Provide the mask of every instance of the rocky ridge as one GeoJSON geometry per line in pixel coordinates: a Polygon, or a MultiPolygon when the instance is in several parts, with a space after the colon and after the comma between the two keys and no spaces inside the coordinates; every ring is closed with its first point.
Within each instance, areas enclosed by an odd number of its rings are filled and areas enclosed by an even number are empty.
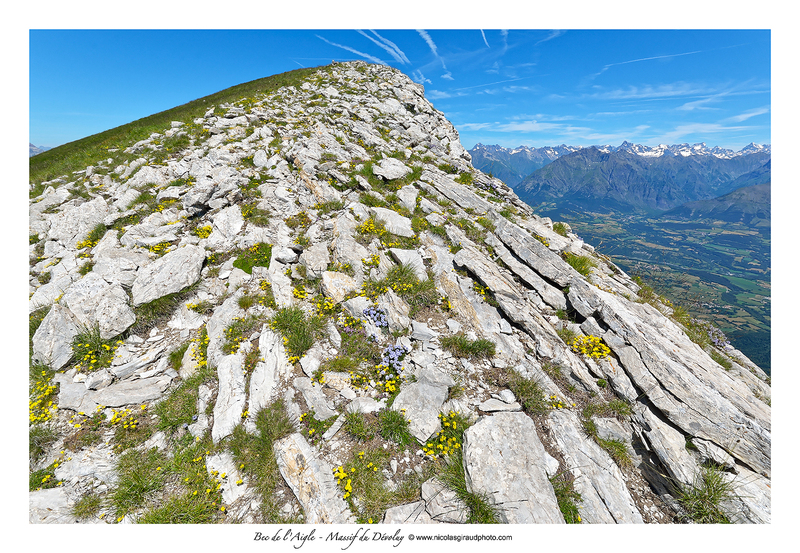
{"type": "Polygon", "coordinates": [[[552,220],[538,216],[505,184],[474,169],[454,127],[424,98],[424,88],[392,68],[356,62],[329,65],[298,85],[208,110],[204,117],[181,122],[52,183],[30,203],[31,431],[30,522],[100,522],[514,523],[665,523],[698,520],[685,498],[714,478],[727,492],[718,506],[721,517],[740,523],[770,523],[771,421],[769,378],[742,354],[714,338],[714,329],[687,322],[664,300],[646,298],[631,278],[574,234],[555,232],[552,220]],[[136,498],[124,492],[132,473],[150,485],[136,498]]]}

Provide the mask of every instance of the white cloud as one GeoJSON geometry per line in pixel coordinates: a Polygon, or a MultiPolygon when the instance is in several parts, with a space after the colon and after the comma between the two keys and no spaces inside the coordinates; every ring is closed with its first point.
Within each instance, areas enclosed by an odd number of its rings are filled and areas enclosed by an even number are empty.
{"type": "Polygon", "coordinates": [[[453,95],[449,93],[444,91],[434,90],[428,90],[425,95],[429,99],[436,99],[449,98],[453,96],[453,95]]]}
{"type": "Polygon", "coordinates": [[[741,122],[753,117],[764,114],[770,112],[770,106],[764,106],[764,107],[752,109],[745,112],[741,114],[724,119],[723,122],[741,122]]]}
{"type": "Polygon", "coordinates": [[[445,64],[444,60],[438,53],[438,49],[436,45],[433,41],[429,34],[425,30],[417,29],[418,34],[423,38],[428,45],[436,59],[440,62],[445,73],[442,77],[449,80],[454,80],[451,74],[448,70],[445,64]]]}

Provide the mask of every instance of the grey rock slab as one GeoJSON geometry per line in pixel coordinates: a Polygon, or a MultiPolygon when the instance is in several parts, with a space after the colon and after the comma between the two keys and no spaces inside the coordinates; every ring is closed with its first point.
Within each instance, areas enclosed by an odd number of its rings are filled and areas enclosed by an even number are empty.
{"type": "Polygon", "coordinates": [[[467,487],[470,492],[484,494],[498,510],[501,522],[508,524],[539,523],[565,523],[544,467],[546,452],[538,437],[533,421],[524,413],[498,413],[491,416],[482,417],[464,433],[463,458],[467,487]]]}
{"type": "Polygon", "coordinates": [[[79,332],[78,322],[69,310],[59,304],[54,304],[39,326],[33,337],[33,359],[48,365],[54,370],[59,370],[68,364],[73,357],[72,346],[73,339],[79,332]]]}
{"type": "Polygon", "coordinates": [[[358,282],[350,276],[343,273],[330,271],[323,271],[322,276],[321,287],[322,293],[336,303],[340,303],[348,293],[355,291],[359,288],[358,282]]]}
{"type": "Polygon", "coordinates": [[[223,503],[227,505],[231,505],[240,498],[244,496],[247,491],[247,485],[237,485],[236,483],[241,477],[237,464],[228,450],[223,452],[212,455],[206,457],[205,461],[207,470],[209,474],[217,473],[216,478],[220,481],[222,494],[223,503]]]}
{"type": "Polygon", "coordinates": [[[517,411],[521,411],[521,407],[519,403],[515,402],[509,403],[493,398],[491,398],[479,404],[478,408],[482,411],[487,412],[502,412],[506,411],[510,412],[517,411]]]}
{"type": "Polygon", "coordinates": [[[57,373],[53,378],[53,382],[59,385],[58,404],[58,408],[71,410],[76,412],[93,413],[97,406],[88,396],[89,391],[83,382],[74,382],[72,378],[62,373],[57,373]]]}
{"type": "Polygon", "coordinates": [[[468,508],[458,497],[456,493],[448,488],[439,481],[434,478],[423,483],[421,487],[421,495],[422,499],[425,503],[425,509],[428,513],[433,521],[444,523],[463,524],[467,522],[468,514],[468,508]]]}
{"type": "Polygon", "coordinates": [[[214,422],[211,434],[212,440],[216,443],[231,434],[236,425],[241,422],[241,416],[246,402],[245,375],[242,369],[243,363],[243,357],[241,353],[227,355],[222,357],[217,367],[217,372],[219,383],[218,393],[213,412],[214,416],[214,422]]]}
{"type": "Polygon", "coordinates": [[[165,345],[157,345],[147,350],[144,354],[132,358],[126,362],[115,365],[113,361],[109,371],[115,376],[120,379],[126,378],[143,368],[155,362],[165,350],[165,345]]]}
{"type": "Polygon", "coordinates": [[[332,417],[337,416],[337,412],[330,408],[327,399],[320,386],[313,384],[310,378],[304,377],[298,377],[293,380],[293,387],[300,392],[305,400],[308,407],[314,411],[314,415],[317,420],[326,420],[332,417]]]}
{"type": "Polygon", "coordinates": [[[279,471],[301,505],[305,516],[304,522],[308,524],[346,524],[355,522],[335,483],[331,466],[317,455],[302,435],[297,432],[275,442],[273,447],[279,471]]]}
{"type": "Polygon", "coordinates": [[[64,524],[77,522],[75,518],[71,513],[73,503],[70,499],[68,491],[62,487],[54,487],[56,488],[45,489],[29,492],[29,511],[28,520],[30,524],[64,524]]]}
{"type": "Polygon", "coordinates": [[[723,473],[722,475],[730,485],[732,492],[732,497],[721,502],[720,506],[732,522],[738,524],[771,524],[771,484],[770,480],[738,464],[735,469],[737,474],[723,473]]]}
{"type": "Polygon", "coordinates": [[[684,434],[709,440],[749,466],[768,477],[771,464],[771,408],[756,398],[745,383],[731,376],[686,335],[682,329],[650,305],[635,303],[596,288],[577,277],[570,286],[569,301],[583,317],[592,316],[604,323],[616,337],[606,340],[635,387],[643,391],[658,410],[684,434]]]}
{"type": "Polygon", "coordinates": [[[701,438],[694,438],[691,442],[696,446],[702,461],[709,461],[729,469],[734,468],[735,464],[735,461],[731,455],[721,448],[713,443],[701,438]]]}
{"type": "Polygon", "coordinates": [[[327,242],[318,242],[305,249],[300,256],[299,263],[306,268],[306,273],[309,279],[321,278],[326,270],[330,261],[330,256],[327,242]]]}
{"type": "Polygon", "coordinates": [[[314,374],[320,366],[323,360],[323,353],[321,347],[317,344],[316,344],[310,348],[300,360],[300,364],[304,374],[310,378],[314,376],[314,374]]]}
{"type": "Polygon", "coordinates": [[[416,502],[392,507],[386,510],[383,522],[385,524],[440,524],[436,521],[434,521],[426,510],[426,504],[424,499],[416,502]]]}
{"type": "Polygon", "coordinates": [[[566,410],[556,410],[549,412],[546,423],[569,470],[575,478],[573,484],[575,491],[581,494],[581,517],[585,523],[640,523],[644,522],[626,486],[624,477],[613,459],[590,438],[586,436],[579,418],[574,412],[566,410]]]}
{"type": "Polygon", "coordinates": [[[409,316],[410,308],[406,302],[391,289],[387,289],[387,292],[381,295],[378,299],[378,306],[386,311],[390,331],[394,332],[404,330],[409,326],[410,321],[409,316]]]}
{"type": "Polygon", "coordinates": [[[61,299],[82,326],[88,328],[98,327],[102,339],[106,340],[120,334],[126,330],[135,322],[136,318],[133,311],[128,304],[128,296],[120,285],[111,285],[102,277],[94,273],[90,272],[71,286],[61,299]]]}
{"type": "Polygon", "coordinates": [[[78,242],[84,240],[88,234],[97,224],[101,223],[109,213],[109,207],[103,197],[99,196],[89,201],[76,206],[72,205],[65,205],[62,210],[49,216],[50,226],[47,235],[48,240],[56,240],[68,247],[74,248],[78,242]]]}
{"type": "Polygon", "coordinates": [[[168,387],[172,379],[170,376],[165,375],[158,377],[119,382],[96,392],[91,393],[89,397],[97,404],[109,407],[119,407],[129,405],[135,405],[160,398],[168,387]]]}
{"type": "Polygon", "coordinates": [[[496,220],[495,236],[511,251],[529,267],[542,277],[554,282],[561,287],[567,286],[576,276],[580,278],[578,273],[555,253],[518,226],[501,217],[496,220]]]}
{"type": "Polygon", "coordinates": [[[441,424],[438,417],[441,407],[446,399],[448,390],[447,386],[432,384],[426,381],[420,381],[403,385],[400,392],[396,397],[392,405],[392,410],[399,411],[405,410],[405,415],[409,422],[409,431],[419,442],[423,443],[432,435],[440,430],[441,424]]]}
{"type": "Polygon", "coordinates": [[[396,192],[396,194],[402,205],[413,212],[416,208],[416,204],[419,191],[414,185],[409,184],[402,187],[396,192]]]}
{"type": "Polygon", "coordinates": [[[113,446],[102,443],[88,447],[76,452],[71,452],[68,458],[55,469],[54,474],[56,479],[65,481],[66,485],[75,486],[88,479],[98,481],[110,486],[117,482],[116,463],[112,455],[113,451],[113,446]]]}
{"type": "Polygon", "coordinates": [[[565,296],[561,291],[547,282],[537,273],[527,265],[517,260],[517,259],[492,232],[487,234],[486,243],[492,247],[500,258],[516,275],[537,292],[543,301],[555,309],[566,309],[567,305],[565,296]]]}
{"type": "Polygon", "coordinates": [[[470,190],[468,187],[455,182],[450,174],[448,175],[439,170],[425,169],[420,177],[421,181],[428,182],[440,193],[448,199],[454,202],[463,209],[473,209],[476,213],[487,214],[494,209],[494,205],[485,200],[470,190]]]}
{"type": "Polygon", "coordinates": [[[641,407],[634,413],[634,419],[642,430],[650,446],[675,482],[685,485],[690,485],[694,483],[700,468],[694,458],[686,449],[686,439],[683,434],[660,419],[646,407],[641,407]]]}
{"type": "Polygon", "coordinates": [[[413,320],[411,322],[412,332],[410,336],[413,340],[427,341],[431,341],[439,337],[439,333],[431,329],[424,323],[413,320]]]}
{"type": "Polygon", "coordinates": [[[411,224],[411,220],[390,209],[379,207],[370,207],[368,212],[377,220],[383,222],[387,231],[398,236],[409,237],[415,236],[411,224]]]}
{"type": "Polygon", "coordinates": [[[255,418],[258,412],[269,404],[275,396],[278,385],[291,374],[292,367],[289,365],[281,334],[271,331],[268,325],[264,325],[259,338],[258,346],[261,360],[257,363],[250,378],[249,399],[248,408],[249,414],[246,423],[246,428],[250,431],[255,430],[255,418]]]}
{"type": "Polygon", "coordinates": [[[150,264],[140,269],[132,286],[133,305],[138,306],[144,304],[169,294],[177,292],[197,282],[200,278],[200,273],[205,257],[205,250],[198,246],[188,245],[172,251],[150,264]]]}
{"type": "Polygon", "coordinates": [[[385,399],[380,401],[367,397],[358,397],[354,399],[346,406],[345,411],[349,413],[372,413],[377,412],[385,408],[386,404],[385,399]]]}

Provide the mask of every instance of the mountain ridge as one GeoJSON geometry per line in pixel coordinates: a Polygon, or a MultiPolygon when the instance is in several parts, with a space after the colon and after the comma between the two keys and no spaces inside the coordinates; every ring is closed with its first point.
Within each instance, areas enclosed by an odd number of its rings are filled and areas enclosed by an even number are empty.
{"type": "Polygon", "coordinates": [[[736,178],[763,167],[770,157],[764,152],[727,158],[711,156],[688,156],[652,157],[635,154],[623,149],[611,152],[592,147],[565,155],[528,176],[515,188],[526,200],[533,203],[556,200],[576,202],[580,205],[612,203],[614,209],[624,210],[626,206],[639,211],[666,211],[686,202],[710,199],[730,192],[736,178]]]}
{"type": "Polygon", "coordinates": [[[424,88],[393,68],[349,61],[315,69],[293,84],[208,106],[202,113],[166,123],[143,138],[60,164],[83,168],[31,180],[29,205],[31,369],[30,522],[360,523],[587,523],[770,522],[771,418],[769,378],[708,323],[689,320],[575,235],[533,212],[508,185],[474,168],[454,126],[424,97],[424,88]],[[686,496],[709,470],[734,490],[719,501],[711,518],[692,511],[686,496]],[[148,493],[125,493],[148,474],[148,493]]]}

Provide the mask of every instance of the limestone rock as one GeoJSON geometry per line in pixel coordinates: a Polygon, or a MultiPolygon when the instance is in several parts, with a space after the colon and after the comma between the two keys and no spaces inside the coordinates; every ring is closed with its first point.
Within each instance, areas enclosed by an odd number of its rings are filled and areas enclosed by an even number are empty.
{"type": "Polygon", "coordinates": [[[128,296],[120,285],[111,285],[100,276],[93,273],[89,273],[71,286],[65,294],[62,300],[82,326],[86,328],[98,327],[102,339],[106,340],[120,334],[126,330],[134,323],[136,318],[133,311],[128,304],[128,296]]]}
{"type": "Polygon", "coordinates": [[[399,236],[408,237],[414,236],[414,232],[411,225],[411,220],[390,209],[378,207],[371,207],[369,210],[372,216],[377,220],[384,223],[386,230],[391,233],[399,236]]]}
{"type": "Polygon", "coordinates": [[[214,408],[214,424],[212,428],[212,438],[215,444],[230,434],[236,425],[240,423],[246,399],[244,371],[242,371],[243,359],[242,355],[238,353],[231,355],[227,355],[222,358],[217,368],[217,372],[219,380],[219,389],[217,398],[214,408]]]}
{"type": "Polygon", "coordinates": [[[197,246],[187,245],[166,254],[161,258],[141,269],[132,287],[133,305],[138,306],[144,304],[169,294],[177,292],[197,282],[200,277],[200,273],[205,257],[205,253],[203,249],[197,246]]]}
{"type": "Polygon", "coordinates": [[[314,279],[322,277],[330,262],[330,256],[327,243],[321,242],[306,248],[300,256],[299,263],[306,268],[307,278],[314,279]]]}
{"type": "Polygon", "coordinates": [[[524,413],[498,413],[492,416],[481,418],[464,433],[463,456],[468,490],[474,493],[485,494],[498,510],[501,521],[508,524],[539,523],[564,523],[554,492],[544,468],[546,453],[537,435],[533,421],[524,413]]]}
{"type": "Polygon", "coordinates": [[[411,169],[405,165],[402,161],[394,158],[385,158],[376,165],[373,165],[372,170],[375,175],[382,177],[386,180],[392,180],[401,178],[410,173],[411,173],[411,169]]]}
{"type": "Polygon", "coordinates": [[[574,488],[581,496],[581,517],[585,523],[644,523],[643,519],[627,489],[622,473],[612,458],[591,439],[587,437],[576,414],[565,410],[555,410],[548,413],[547,424],[565,460],[566,468],[575,478],[573,484],[574,488]]]}
{"type": "Polygon", "coordinates": [[[68,309],[58,304],[54,304],[39,326],[33,337],[33,359],[48,365],[55,370],[59,370],[68,364],[73,357],[72,346],[73,339],[79,332],[79,323],[68,309]]]}
{"type": "Polygon", "coordinates": [[[348,293],[355,291],[359,288],[358,283],[351,277],[343,273],[328,271],[324,271],[322,274],[321,289],[323,294],[328,297],[336,303],[340,303],[348,293]]]}
{"type": "Polygon", "coordinates": [[[304,522],[308,524],[346,524],[355,522],[335,483],[332,469],[328,463],[318,457],[301,434],[295,433],[273,443],[273,448],[280,473],[302,506],[305,517],[304,522]]]}

